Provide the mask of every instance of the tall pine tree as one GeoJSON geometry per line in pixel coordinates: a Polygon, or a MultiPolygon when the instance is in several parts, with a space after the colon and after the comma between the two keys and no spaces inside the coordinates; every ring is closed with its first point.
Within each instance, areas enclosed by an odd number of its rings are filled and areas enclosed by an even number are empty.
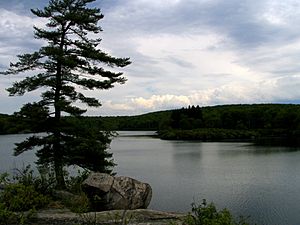
{"type": "Polygon", "coordinates": [[[62,167],[70,165],[78,165],[96,171],[109,172],[113,164],[111,159],[112,155],[106,151],[110,140],[110,135],[95,129],[87,129],[75,123],[70,124],[63,115],[69,115],[75,117],[80,116],[87,111],[73,104],[78,101],[86,104],[91,107],[100,107],[100,103],[96,98],[86,97],[79,89],[98,90],[110,89],[117,83],[122,84],[126,81],[121,72],[113,72],[107,68],[124,67],[130,64],[129,58],[119,58],[113,57],[100,50],[97,46],[102,42],[100,38],[92,38],[102,30],[98,23],[103,17],[99,8],[91,8],[86,5],[96,0],[50,0],[49,4],[41,10],[39,9],[31,10],[34,15],[48,20],[45,29],[34,27],[35,33],[35,38],[46,40],[47,44],[31,54],[18,55],[18,62],[10,64],[10,68],[1,74],[8,75],[35,71],[35,73],[18,82],[14,83],[12,87],[7,89],[10,96],[21,95],[39,89],[41,90],[41,101],[27,104],[17,114],[31,122],[33,127],[42,128],[46,132],[47,136],[32,136],[21,143],[16,144],[15,153],[17,155],[37,147],[38,164],[52,166],[55,172],[58,188],[64,188],[65,184],[62,167]]]}

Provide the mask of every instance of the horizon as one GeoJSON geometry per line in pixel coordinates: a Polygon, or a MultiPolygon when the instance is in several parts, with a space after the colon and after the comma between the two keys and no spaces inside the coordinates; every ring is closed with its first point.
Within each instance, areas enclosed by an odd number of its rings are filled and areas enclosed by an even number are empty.
{"type": "MultiPolygon", "coordinates": [[[[149,114],[162,112],[169,111],[177,110],[194,106],[198,106],[201,108],[217,107],[236,106],[244,106],[263,105],[296,105],[300,106],[300,103],[252,103],[248,104],[228,104],[210,105],[204,106],[194,105],[190,105],[186,107],[180,107],[169,109],[165,109],[161,110],[144,112],[139,114],[125,115],[84,115],[81,117],[132,117],[145,115],[149,114]]],[[[6,115],[11,116],[14,114],[8,114],[0,112],[0,115],[6,115]]],[[[68,118],[68,115],[67,116],[68,118]]]]}

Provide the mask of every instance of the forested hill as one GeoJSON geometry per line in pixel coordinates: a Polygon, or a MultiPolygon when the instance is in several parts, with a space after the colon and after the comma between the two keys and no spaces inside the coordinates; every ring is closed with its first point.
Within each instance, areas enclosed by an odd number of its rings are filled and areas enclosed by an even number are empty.
{"type": "MultiPolygon", "coordinates": [[[[225,105],[202,107],[196,106],[192,106],[185,108],[163,111],[154,112],[141,115],[133,116],[84,117],[81,117],[82,122],[89,124],[92,123],[102,128],[114,130],[152,130],[179,129],[185,130],[203,128],[245,129],[300,129],[300,105],[290,104],[244,104],[242,105],[225,105]]],[[[0,114],[0,133],[16,133],[21,132],[21,129],[30,130],[30,127],[24,127],[19,118],[10,115],[0,114]]]]}
{"type": "Polygon", "coordinates": [[[254,141],[261,144],[270,144],[295,145],[300,146],[300,105],[286,104],[255,104],[253,105],[226,105],[207,107],[191,106],[186,108],[150,113],[138,116],[120,117],[106,117],[102,118],[102,126],[116,130],[155,130],[159,131],[159,136],[164,139],[197,140],[209,141],[232,140],[247,140],[254,141]]]}
{"type": "MultiPolygon", "coordinates": [[[[300,105],[290,104],[257,104],[249,105],[245,104],[243,105],[225,105],[206,107],[192,106],[185,108],[150,113],[134,116],[93,117],[82,117],[74,122],[87,126],[95,127],[96,125],[99,129],[116,130],[152,130],[159,131],[161,137],[168,139],[186,139],[209,140],[234,139],[246,139],[268,137],[286,137],[299,140],[300,134],[300,105]]],[[[0,115],[0,133],[11,133],[26,132],[30,131],[30,127],[24,123],[22,118],[15,118],[14,116],[0,115]]]]}
{"type": "Polygon", "coordinates": [[[286,104],[254,104],[252,105],[225,105],[206,107],[193,106],[186,108],[150,113],[137,116],[101,117],[101,119],[106,127],[118,130],[163,130],[168,128],[186,130],[201,128],[243,129],[300,129],[300,105],[286,104]]]}

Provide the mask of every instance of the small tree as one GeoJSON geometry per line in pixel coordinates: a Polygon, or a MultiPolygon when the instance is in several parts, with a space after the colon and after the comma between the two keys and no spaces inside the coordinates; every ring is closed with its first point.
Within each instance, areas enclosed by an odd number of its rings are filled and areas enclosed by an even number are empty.
{"type": "Polygon", "coordinates": [[[35,74],[27,77],[21,81],[14,83],[12,87],[7,89],[10,96],[21,95],[39,89],[41,90],[41,100],[32,104],[26,104],[17,115],[25,118],[37,127],[41,128],[48,134],[44,136],[32,136],[21,143],[16,144],[15,153],[17,155],[23,152],[37,147],[38,164],[53,166],[55,172],[58,188],[65,188],[63,173],[63,167],[75,164],[92,170],[108,172],[113,163],[110,159],[112,155],[106,151],[110,140],[110,135],[95,129],[85,129],[69,122],[63,115],[69,115],[75,117],[80,116],[87,111],[73,104],[78,101],[86,104],[91,107],[100,107],[100,103],[97,99],[86,96],[78,89],[82,88],[90,90],[96,89],[100,90],[112,88],[115,83],[123,84],[126,80],[121,73],[108,70],[107,67],[124,67],[130,64],[129,58],[115,58],[98,49],[101,39],[93,37],[103,30],[97,24],[103,17],[99,8],[88,8],[87,4],[96,0],[50,0],[49,4],[42,10],[31,10],[33,14],[39,17],[49,19],[45,29],[34,27],[35,33],[35,38],[46,40],[48,44],[30,54],[18,55],[18,62],[10,64],[10,68],[1,74],[7,75],[35,71],[35,74]]]}

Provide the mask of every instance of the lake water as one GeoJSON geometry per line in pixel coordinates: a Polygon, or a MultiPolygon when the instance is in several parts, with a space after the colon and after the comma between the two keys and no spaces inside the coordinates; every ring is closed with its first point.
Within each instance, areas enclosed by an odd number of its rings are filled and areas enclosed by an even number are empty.
{"type": "MultiPolygon", "coordinates": [[[[112,141],[111,150],[114,154],[114,160],[118,164],[115,170],[118,175],[129,176],[148,183],[153,187],[153,197],[149,208],[153,209],[171,211],[190,211],[192,202],[200,203],[203,199],[214,202],[218,208],[228,208],[235,215],[250,216],[249,221],[261,225],[295,225],[300,224],[300,153],[300,149],[280,147],[262,147],[254,146],[248,143],[200,142],[174,141],[166,141],[148,136],[154,132],[120,132],[119,136],[112,141]]],[[[34,161],[34,154],[29,152],[14,158],[11,154],[14,142],[23,140],[28,135],[5,135],[0,137],[0,149],[1,153],[0,164],[0,171],[8,170],[34,161]]]]}

